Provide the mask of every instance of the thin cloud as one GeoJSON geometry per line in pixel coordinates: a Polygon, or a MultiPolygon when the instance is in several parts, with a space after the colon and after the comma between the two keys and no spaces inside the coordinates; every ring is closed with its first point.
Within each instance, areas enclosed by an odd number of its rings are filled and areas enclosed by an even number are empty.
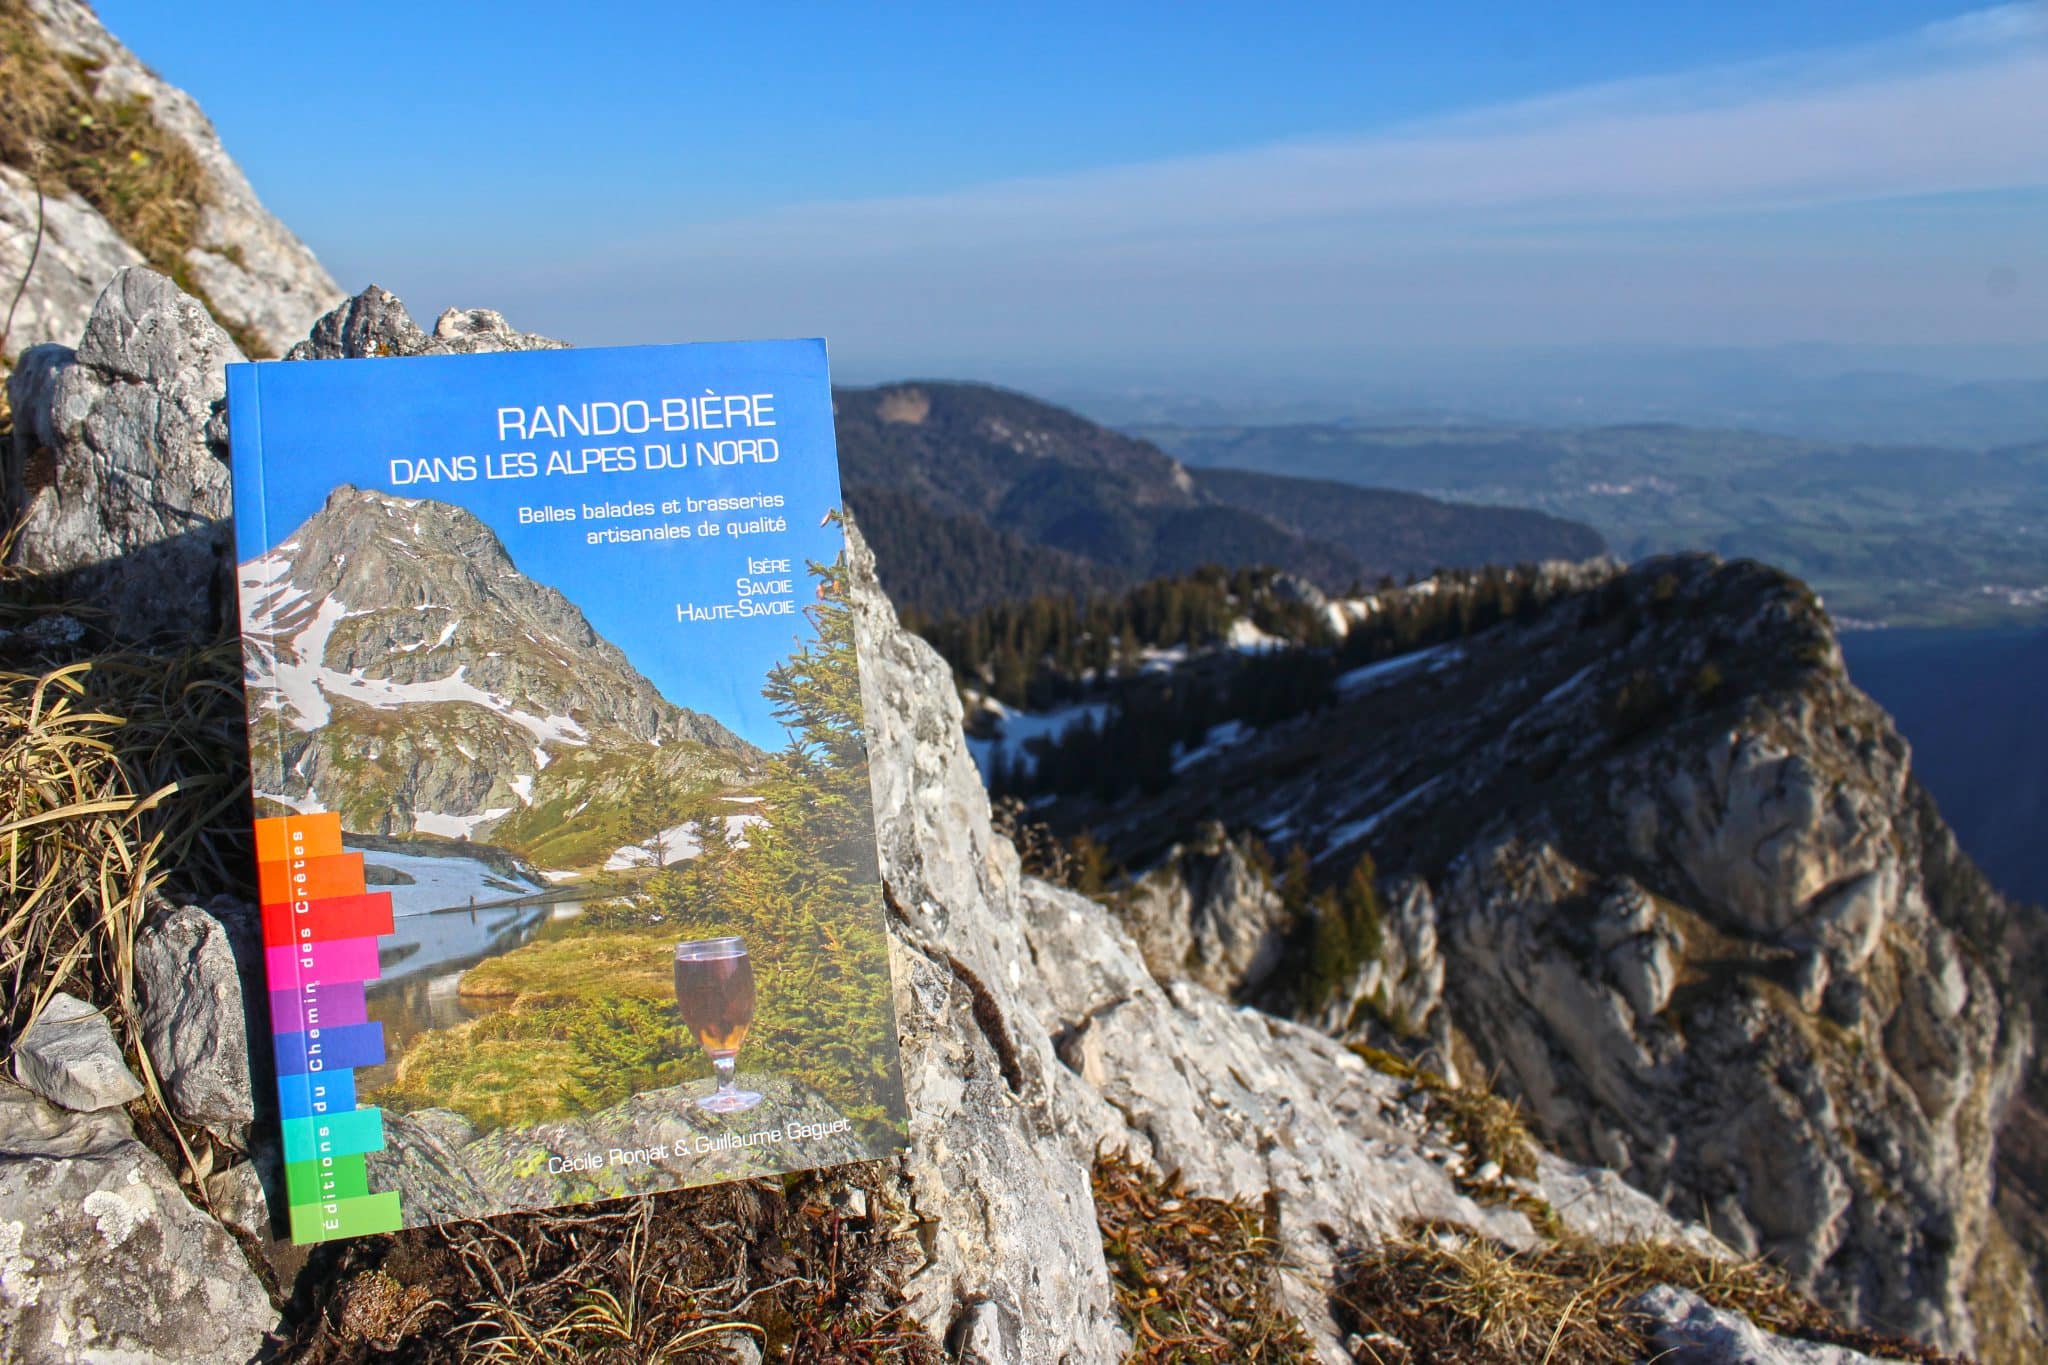
{"type": "Polygon", "coordinates": [[[806,205],[739,221],[687,227],[667,245],[753,257],[796,250],[839,257],[960,254],[1178,240],[1332,222],[1391,229],[1480,212],[1595,219],[1698,214],[2048,185],[2048,9],[2031,3],[1982,11],[1887,42],[1663,78],[1614,83],[1365,136],[1276,144],[1257,149],[992,184],[946,193],[806,205]]]}

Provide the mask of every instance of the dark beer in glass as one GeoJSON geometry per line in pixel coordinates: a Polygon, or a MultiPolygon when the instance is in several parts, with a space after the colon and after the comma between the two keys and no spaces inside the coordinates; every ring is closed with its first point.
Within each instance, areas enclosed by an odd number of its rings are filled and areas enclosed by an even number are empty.
{"type": "Polygon", "coordinates": [[[716,1091],[695,1101],[701,1107],[714,1113],[734,1113],[750,1109],[762,1101],[760,1093],[741,1090],[736,1085],[736,1058],[752,1023],[756,1005],[755,979],[744,941],[737,936],[679,943],[674,953],[674,983],[678,1009],[682,1019],[712,1060],[717,1076],[716,1091]]]}

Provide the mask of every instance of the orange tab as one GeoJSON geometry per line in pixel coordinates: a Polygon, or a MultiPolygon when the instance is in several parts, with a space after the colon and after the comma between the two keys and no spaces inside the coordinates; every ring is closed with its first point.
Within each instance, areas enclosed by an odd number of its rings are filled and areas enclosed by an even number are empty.
{"type": "Polygon", "coordinates": [[[362,854],[343,853],[324,857],[290,858],[276,862],[261,862],[258,869],[261,901],[267,905],[290,901],[315,900],[362,895],[366,892],[362,854]]]}
{"type": "Polygon", "coordinates": [[[298,857],[315,858],[341,854],[342,850],[342,834],[339,814],[332,812],[261,818],[254,821],[258,863],[279,862],[298,857]]]}

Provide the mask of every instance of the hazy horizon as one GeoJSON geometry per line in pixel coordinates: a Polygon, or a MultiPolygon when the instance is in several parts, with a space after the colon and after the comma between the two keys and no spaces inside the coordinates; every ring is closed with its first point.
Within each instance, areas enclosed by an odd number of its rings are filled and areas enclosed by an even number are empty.
{"type": "Polygon", "coordinates": [[[879,17],[658,14],[594,4],[567,30],[536,4],[471,13],[376,2],[325,15],[226,5],[244,46],[141,0],[103,0],[108,27],[205,107],[261,194],[350,290],[381,282],[426,318],[449,306],[495,306],[521,326],[583,344],[826,335],[842,380],[951,376],[999,383],[1101,408],[1215,402],[1218,413],[1537,421],[1672,420],[1989,444],[2048,436],[2048,5],[1904,3],[1671,13],[1574,6],[1537,17],[1495,2],[1418,15],[1324,8],[1278,18],[905,11],[879,17]],[[1922,387],[1867,381],[1902,374],[1926,385],[2023,385],[2025,394],[1964,395],[1983,411],[1836,413],[1864,390],[1903,409],[1922,387]],[[281,118],[345,51],[362,51],[327,119],[281,118]]]}

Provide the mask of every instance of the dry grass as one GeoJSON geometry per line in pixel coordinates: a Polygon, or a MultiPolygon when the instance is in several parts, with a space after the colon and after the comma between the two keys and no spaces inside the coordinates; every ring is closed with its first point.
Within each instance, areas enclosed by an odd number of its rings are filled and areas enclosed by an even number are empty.
{"type": "Polygon", "coordinates": [[[192,275],[185,255],[196,243],[204,207],[212,197],[212,181],[192,149],[157,123],[147,100],[109,101],[92,93],[92,66],[56,52],[46,43],[21,0],[0,0],[0,161],[32,176],[45,194],[77,193],[152,265],[209,308],[248,356],[266,353],[247,328],[220,316],[192,275]]]}
{"type": "Polygon", "coordinates": [[[871,1211],[881,1209],[883,1165],[861,1165],[781,1182],[760,1181],[616,1202],[587,1209],[518,1215],[353,1241],[320,1249],[287,1313],[288,1333],[278,1359],[325,1364],[380,1359],[444,1362],[594,1362],[598,1365],[723,1361],[719,1343],[749,1337],[770,1361],[937,1364],[945,1355],[902,1311],[901,1278],[918,1259],[915,1241],[890,1235],[881,1217],[847,1213],[846,1192],[857,1189],[871,1211]]]}
{"type": "Polygon", "coordinates": [[[1179,1178],[1152,1178],[1118,1156],[1099,1158],[1094,1171],[1095,1203],[1119,1313],[1135,1344],[1130,1361],[1151,1365],[1240,1361],[1258,1365],[1313,1361],[1310,1343],[1277,1298],[1278,1245],[1266,1233],[1262,1214],[1241,1204],[1189,1195],[1179,1178]]]}
{"type": "Polygon", "coordinates": [[[1475,1164],[1497,1163],[1506,1175],[1529,1180],[1537,1175],[1537,1147],[1519,1105],[1483,1086],[1454,1085],[1439,1074],[1380,1048],[1354,1043],[1349,1049],[1377,1071],[1412,1083],[1429,1097],[1428,1112],[1470,1153],[1475,1164]]]}
{"type": "Polygon", "coordinates": [[[1650,1357],[1651,1344],[1628,1304],[1660,1283],[1680,1287],[1782,1335],[1832,1343],[1898,1359],[1953,1365],[1960,1363],[1906,1341],[1850,1329],[1794,1289],[1774,1269],[1761,1263],[1718,1260],[1670,1243],[1639,1242],[1608,1246],[1572,1239],[1521,1252],[1464,1228],[1421,1222],[1347,1266],[1332,1300],[1340,1323],[1365,1343],[1359,1358],[1381,1365],[1424,1361],[1458,1365],[1624,1365],[1650,1357]]]}

